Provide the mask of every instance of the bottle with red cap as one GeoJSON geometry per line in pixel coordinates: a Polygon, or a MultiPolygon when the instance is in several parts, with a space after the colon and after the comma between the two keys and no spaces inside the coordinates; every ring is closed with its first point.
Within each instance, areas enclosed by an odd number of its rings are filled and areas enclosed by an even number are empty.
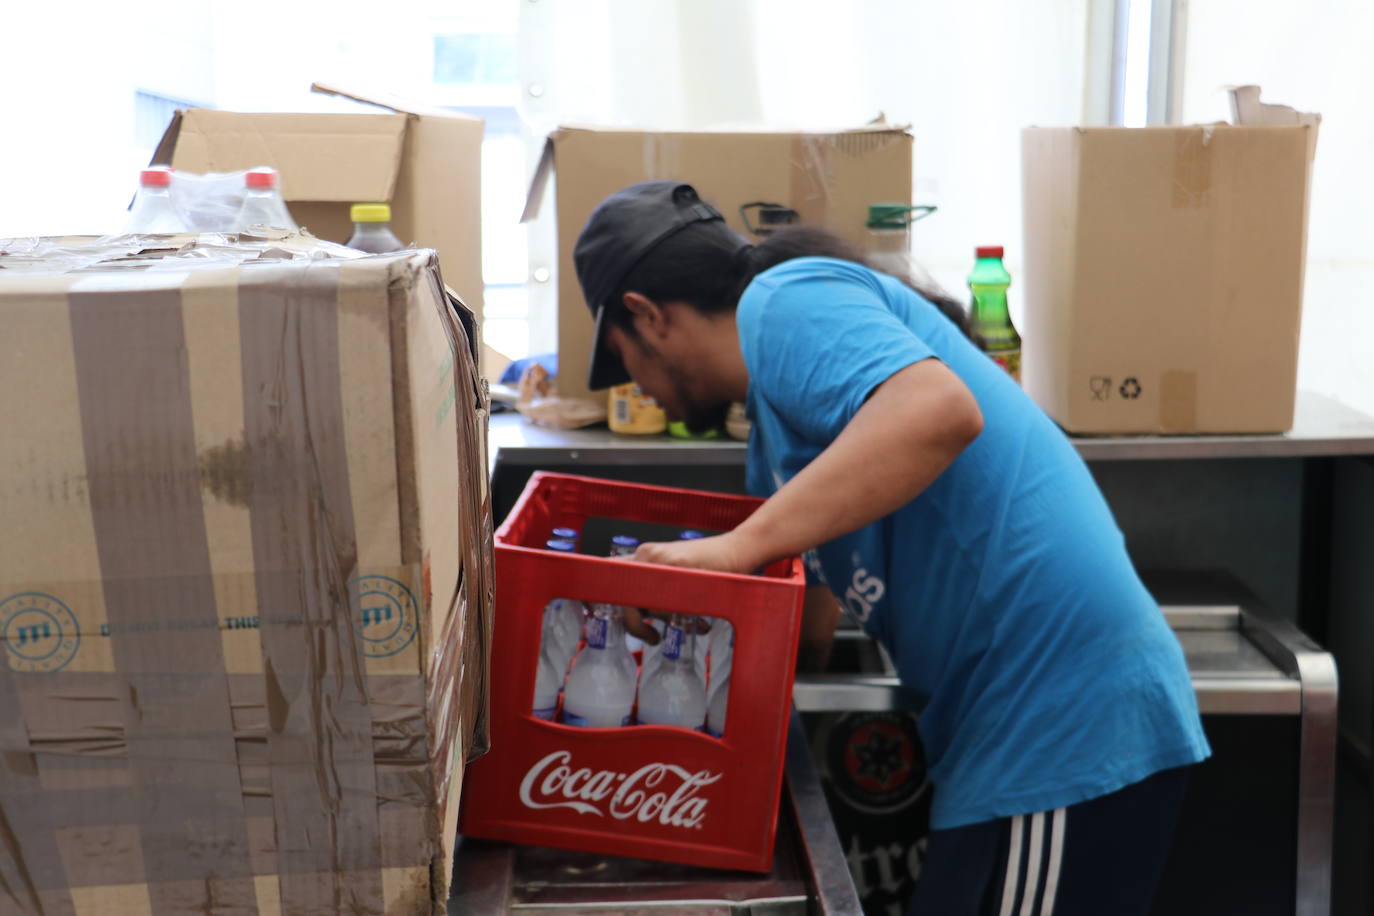
{"type": "Polygon", "coordinates": [[[155,166],[143,170],[140,174],[140,188],[123,230],[125,234],[174,234],[187,231],[186,223],[176,206],[171,194],[172,170],[166,166],[155,166]]]}
{"type": "Polygon", "coordinates": [[[1003,264],[1004,250],[1002,246],[981,246],[976,249],[976,263],[968,279],[973,298],[971,318],[973,331],[982,339],[985,351],[1020,384],[1021,337],[1012,323],[1007,304],[1007,291],[1012,279],[1003,264]]]}
{"type": "Polygon", "coordinates": [[[244,199],[234,226],[234,231],[241,232],[255,226],[294,231],[299,228],[290,215],[279,189],[280,177],[276,169],[264,166],[249,170],[245,175],[244,199]]]}

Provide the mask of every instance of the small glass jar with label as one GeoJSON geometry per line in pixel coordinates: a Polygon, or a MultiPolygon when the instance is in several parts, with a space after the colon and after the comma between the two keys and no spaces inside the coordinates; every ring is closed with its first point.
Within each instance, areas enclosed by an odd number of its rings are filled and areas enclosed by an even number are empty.
{"type": "Polygon", "coordinates": [[[649,435],[663,433],[667,427],[666,414],[653,398],[644,393],[637,384],[632,382],[612,387],[609,392],[608,425],[612,432],[630,435],[649,435]]]}

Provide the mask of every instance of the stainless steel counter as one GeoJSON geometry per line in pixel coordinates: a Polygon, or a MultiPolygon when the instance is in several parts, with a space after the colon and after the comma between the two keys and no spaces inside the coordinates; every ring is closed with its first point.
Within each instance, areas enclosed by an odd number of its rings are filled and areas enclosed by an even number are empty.
{"type": "MultiPolygon", "coordinates": [[[[1289,433],[1268,435],[1139,436],[1070,437],[1080,454],[1089,461],[1254,457],[1302,457],[1374,454],[1374,419],[1316,392],[1299,392],[1294,428],[1289,433]]],[[[641,437],[615,435],[605,428],[554,430],[536,426],[515,413],[493,416],[490,428],[489,458],[493,468],[498,460],[511,467],[569,467],[584,463],[604,466],[657,464],[730,466],[745,464],[746,444],[730,440],[701,441],[673,439],[665,435],[641,437]]]]}

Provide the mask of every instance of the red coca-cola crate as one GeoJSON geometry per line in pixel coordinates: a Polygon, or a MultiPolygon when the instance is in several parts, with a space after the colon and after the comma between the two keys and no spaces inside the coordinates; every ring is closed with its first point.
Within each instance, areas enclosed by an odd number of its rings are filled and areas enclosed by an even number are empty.
{"type": "Polygon", "coordinates": [[[552,527],[584,528],[590,519],[610,519],[720,531],[735,528],[761,504],[752,498],[536,472],[495,538],[496,612],[492,654],[491,751],[467,768],[460,827],[464,835],[713,867],[767,871],[771,866],[805,583],[802,563],[795,558],[773,564],[760,575],[736,575],[651,565],[543,549],[552,527]],[[735,627],[735,643],[725,733],[720,739],[683,728],[641,725],[610,729],[587,729],[536,719],[532,710],[543,608],[555,597],[725,618],[735,627]]]}

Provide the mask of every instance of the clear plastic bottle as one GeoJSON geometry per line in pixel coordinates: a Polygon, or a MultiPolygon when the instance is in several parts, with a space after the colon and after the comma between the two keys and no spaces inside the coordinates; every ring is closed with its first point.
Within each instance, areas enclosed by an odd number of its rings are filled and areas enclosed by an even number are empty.
{"type": "Polygon", "coordinates": [[[709,639],[709,649],[711,657],[710,679],[707,691],[707,705],[705,731],[715,737],[721,737],[725,730],[730,687],[735,634],[731,622],[718,618],[713,624],[709,639]]]}
{"type": "MultiPolygon", "coordinates": [[[[698,666],[707,684],[707,709],[705,731],[718,738],[723,734],[731,674],[733,651],[735,639],[733,625],[725,618],[704,618],[709,626],[704,649],[697,654],[701,657],[698,666]]],[[[706,536],[699,531],[685,530],[679,535],[680,539],[698,539],[706,536]]]]}
{"type": "MultiPolygon", "coordinates": [[[[645,618],[646,623],[659,633],[659,643],[652,645],[644,643],[641,661],[641,683],[647,680],[655,671],[659,663],[659,652],[662,645],[666,622],[660,618],[645,618]]],[[[681,531],[677,539],[682,540],[700,539],[706,536],[702,532],[690,529],[681,531]]],[[[704,656],[695,661],[704,678],[706,666],[706,660],[704,656]]],[[[698,618],[703,623],[709,624],[711,618],[698,618]]]]}
{"type": "MultiPolygon", "coordinates": [[[[550,644],[554,659],[559,663],[559,670],[565,674],[582,638],[585,610],[583,603],[574,599],[556,598],[546,606],[544,616],[544,642],[550,644]]],[[[546,547],[557,552],[576,553],[576,543],[573,539],[554,538],[546,541],[546,547]]]]}
{"type": "Polygon", "coordinates": [[[354,223],[354,232],[347,242],[346,246],[359,250],[372,253],[382,253],[401,250],[407,247],[390,229],[391,209],[389,205],[384,203],[358,203],[351,206],[351,218],[354,223]]]}
{"type": "MultiPolygon", "coordinates": [[[[582,603],[571,599],[556,598],[546,605],[543,616],[535,692],[532,712],[538,718],[553,720],[559,693],[563,688],[570,663],[581,639],[584,614],[582,603]]],[[[575,552],[576,546],[572,539],[552,538],[545,543],[549,550],[568,553],[575,552]]]]}
{"type": "Polygon", "coordinates": [[[660,661],[653,675],[645,679],[639,690],[638,719],[640,724],[669,725],[699,730],[706,725],[706,700],[705,687],[694,662],[696,640],[694,619],[687,615],[673,614],[668,621],[658,653],[660,661]]]}
{"type": "Polygon", "coordinates": [[[173,170],[165,166],[156,166],[142,170],[140,174],[140,188],[123,230],[124,234],[175,234],[187,231],[187,224],[175,205],[171,192],[173,170]]]}
{"type": "Polygon", "coordinates": [[[630,657],[625,645],[623,621],[618,609],[608,604],[594,603],[586,623],[586,646],[579,655],[565,686],[563,715],[565,724],[591,728],[619,727],[631,724],[635,695],[635,680],[626,672],[625,659],[630,657]]]}
{"type": "Polygon", "coordinates": [[[639,539],[633,536],[625,535],[616,535],[611,538],[611,547],[609,553],[610,557],[628,556],[633,555],[637,549],[640,543],[639,539]]]}
{"type": "Polygon", "coordinates": [[[537,666],[535,692],[532,707],[532,714],[537,718],[552,722],[556,714],[558,697],[563,685],[564,679],[558,668],[555,660],[541,647],[537,666]]]}
{"type": "Polygon", "coordinates": [[[867,256],[870,264],[876,269],[908,282],[927,280],[925,273],[916,266],[911,256],[911,225],[936,210],[934,206],[913,206],[897,203],[870,204],[867,224],[867,256]]]}
{"type": "MultiPolygon", "coordinates": [[[[627,535],[614,535],[611,540],[609,556],[614,557],[630,556],[634,554],[640,543],[638,538],[627,535]]],[[[638,667],[634,664],[633,652],[647,650],[646,645],[639,639],[627,633],[626,637],[627,657],[630,662],[630,672],[633,678],[638,678],[638,667]]],[[[646,618],[652,626],[653,620],[646,618]]]]}
{"type": "MultiPolygon", "coordinates": [[[[698,642],[698,649],[694,656],[695,667],[704,684],[708,675],[708,662],[710,639],[718,620],[714,618],[703,616],[693,620],[698,624],[695,631],[704,637],[698,642]]],[[[680,532],[678,540],[693,540],[702,539],[707,536],[699,530],[687,529],[680,532]]]]}
{"type": "Polygon", "coordinates": [[[244,199],[234,225],[234,231],[243,232],[255,226],[294,231],[299,228],[291,216],[280,194],[279,183],[279,174],[275,168],[259,167],[249,170],[245,175],[244,199]]]}

